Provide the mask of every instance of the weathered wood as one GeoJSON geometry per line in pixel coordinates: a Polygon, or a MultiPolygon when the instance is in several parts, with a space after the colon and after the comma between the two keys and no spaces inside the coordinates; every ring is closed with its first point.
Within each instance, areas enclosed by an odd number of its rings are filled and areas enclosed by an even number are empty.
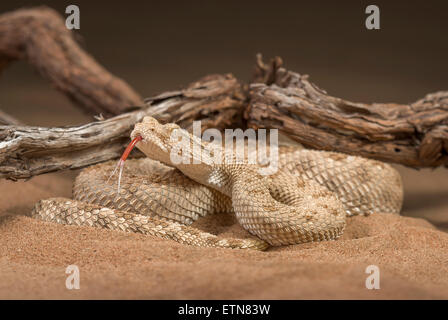
{"type": "MultiPolygon", "coordinates": [[[[129,86],[103,69],[95,60],[81,49],[73,39],[73,34],[67,30],[61,17],[52,9],[40,7],[0,15],[0,70],[13,60],[26,59],[44,76],[91,114],[101,114],[107,117],[121,113],[134,105],[137,110],[113,118],[75,127],[54,128],[28,127],[22,125],[0,126],[0,178],[22,179],[46,172],[79,168],[118,157],[126,144],[132,127],[146,115],[151,115],[163,122],[175,122],[189,130],[194,120],[202,120],[202,129],[213,128],[221,129],[234,127],[277,128],[285,134],[311,148],[344,152],[417,167],[448,166],[448,92],[441,92],[428,95],[423,99],[409,105],[391,104],[369,104],[355,103],[331,96],[310,82],[307,77],[284,69],[280,58],[276,58],[265,65],[258,54],[254,80],[249,90],[231,75],[213,75],[205,77],[183,89],[164,93],[145,100],[146,106],[142,109],[143,101],[129,86]]],[[[18,121],[5,115],[0,121],[11,125],[18,121]]]]}
{"type": "Polygon", "coordinates": [[[210,75],[190,84],[188,87],[182,90],[166,92],[154,97],[145,99],[146,103],[157,116],[162,123],[174,122],[186,129],[190,131],[193,121],[201,121],[202,130],[209,128],[215,128],[222,130],[226,128],[245,127],[243,113],[247,104],[247,88],[230,74],[225,75],[210,75]]]}
{"type": "Polygon", "coordinates": [[[105,120],[90,123],[80,126],[53,128],[22,126],[0,126],[0,178],[7,178],[12,180],[26,179],[39,174],[68,169],[75,169],[116,158],[120,156],[129,140],[130,133],[135,124],[141,121],[144,116],[150,115],[162,122],[176,122],[187,129],[191,129],[192,120],[204,120],[202,124],[203,130],[210,127],[219,128],[227,127],[241,119],[241,114],[245,100],[242,87],[232,75],[212,75],[193,83],[183,90],[170,92],[147,99],[148,107],[130,112],[105,120]]]}
{"type": "Polygon", "coordinates": [[[49,80],[53,86],[64,93],[86,112],[93,115],[101,114],[107,117],[120,114],[130,106],[143,106],[143,100],[133,89],[122,80],[114,76],[97,63],[91,56],[81,49],[74,39],[74,33],[67,29],[61,16],[55,11],[47,7],[39,7],[28,9],[22,9],[0,15],[0,71],[14,60],[26,60],[45,78],[49,80]]]}
{"type": "Polygon", "coordinates": [[[277,128],[282,133],[310,148],[342,152],[397,163],[416,168],[427,167],[448,166],[448,91],[429,94],[422,99],[410,104],[378,103],[370,104],[356,103],[331,96],[308,80],[308,76],[289,71],[281,67],[281,60],[277,59],[266,66],[258,56],[255,83],[250,86],[250,104],[245,114],[250,128],[277,128]]]}

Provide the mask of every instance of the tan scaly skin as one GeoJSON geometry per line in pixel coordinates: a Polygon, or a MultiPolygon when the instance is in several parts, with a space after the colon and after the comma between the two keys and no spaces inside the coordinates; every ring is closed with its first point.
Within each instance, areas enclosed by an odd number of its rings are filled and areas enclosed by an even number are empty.
{"type": "Polygon", "coordinates": [[[294,147],[279,147],[279,169],[274,175],[261,176],[256,165],[236,161],[232,156],[220,157],[220,164],[206,156],[217,147],[190,134],[174,124],[161,125],[153,117],[146,117],[142,122],[136,125],[130,137],[142,136],[142,140],[135,145],[149,158],[127,161],[119,194],[116,188],[116,180],[107,181],[115,165],[109,162],[90,167],[82,171],[75,181],[73,200],[59,198],[39,201],[33,211],[33,216],[45,220],[68,224],[97,226],[112,229],[150,234],[192,245],[201,246],[256,249],[263,250],[271,245],[275,246],[336,239],[343,233],[346,216],[358,214],[368,215],[374,212],[400,213],[403,195],[400,175],[391,167],[377,161],[330,152],[305,150],[294,147]],[[188,226],[202,215],[234,211],[238,221],[255,238],[245,239],[223,239],[188,226]],[[191,161],[187,164],[173,164],[170,156],[175,145],[171,138],[173,133],[190,140],[195,147],[206,151],[201,153],[202,157],[193,152],[183,155],[191,161]],[[191,164],[194,157],[198,164],[191,164]]]}

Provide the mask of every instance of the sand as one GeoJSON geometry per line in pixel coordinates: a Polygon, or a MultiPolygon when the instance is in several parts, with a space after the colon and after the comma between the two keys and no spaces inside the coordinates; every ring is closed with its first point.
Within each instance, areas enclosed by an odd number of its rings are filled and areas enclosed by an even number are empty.
{"type": "MultiPolygon", "coordinates": [[[[398,216],[378,213],[367,217],[348,218],[348,226],[342,238],[336,241],[313,243],[273,249],[263,252],[223,249],[190,247],[171,241],[148,236],[83,227],[67,226],[38,221],[26,216],[38,199],[56,196],[70,196],[72,182],[77,172],[50,174],[33,178],[26,182],[0,181],[0,298],[49,299],[119,298],[126,299],[258,299],[448,299],[448,234],[444,231],[448,225],[447,172],[443,170],[417,172],[413,170],[400,168],[405,184],[406,198],[403,213],[414,217],[398,216]],[[80,272],[80,290],[68,290],[65,285],[67,265],[78,265],[80,272]],[[366,267],[370,265],[377,265],[380,271],[380,290],[366,290],[366,267]]],[[[229,214],[209,217],[195,223],[197,227],[223,236],[248,237],[246,233],[229,214]]]]}

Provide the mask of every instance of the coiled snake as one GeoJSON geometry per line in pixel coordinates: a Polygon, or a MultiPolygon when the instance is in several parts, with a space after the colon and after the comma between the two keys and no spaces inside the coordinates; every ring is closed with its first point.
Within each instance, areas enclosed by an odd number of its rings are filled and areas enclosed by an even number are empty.
{"type": "Polygon", "coordinates": [[[190,141],[201,150],[210,149],[212,144],[205,142],[173,124],[162,125],[152,117],[145,117],[143,121],[135,125],[131,138],[142,137],[136,145],[148,158],[127,161],[119,192],[115,179],[107,180],[116,165],[111,161],[84,169],[76,179],[74,186],[74,199],[56,198],[38,201],[33,210],[32,216],[39,219],[65,224],[93,226],[153,235],[196,246],[258,249],[263,250],[270,246],[296,244],[305,242],[337,239],[344,231],[346,216],[361,214],[368,215],[374,212],[400,213],[403,195],[401,177],[391,166],[378,161],[331,152],[307,150],[290,146],[279,148],[278,171],[271,175],[261,175],[258,171],[259,166],[227,157],[220,163],[213,162],[203,156],[198,158],[193,152],[188,155],[197,162],[173,164],[170,155],[174,148],[173,142],[170,138],[174,132],[190,141]],[[246,239],[224,239],[188,226],[202,215],[233,212],[241,226],[256,237],[246,239]]]}

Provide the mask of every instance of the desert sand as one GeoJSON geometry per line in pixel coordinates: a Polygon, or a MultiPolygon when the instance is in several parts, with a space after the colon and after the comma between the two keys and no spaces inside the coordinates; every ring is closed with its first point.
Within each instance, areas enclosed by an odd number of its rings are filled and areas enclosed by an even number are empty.
{"type": "MultiPolygon", "coordinates": [[[[36,177],[26,182],[0,181],[0,298],[49,299],[113,298],[208,299],[354,299],[448,299],[448,214],[448,170],[421,171],[399,168],[404,180],[406,197],[402,216],[379,213],[366,217],[361,216],[348,219],[348,225],[342,238],[335,241],[312,243],[272,249],[265,252],[192,247],[153,237],[86,227],[66,226],[35,220],[27,216],[38,199],[58,196],[70,197],[72,182],[77,172],[50,174],[36,177]],[[365,288],[366,267],[373,264],[380,268],[380,290],[369,290],[365,288]],[[78,265],[80,272],[80,290],[68,290],[65,285],[67,265],[78,265]]],[[[219,215],[206,218],[194,223],[198,227],[225,237],[248,237],[247,233],[235,221],[231,215],[219,215]]]]}

